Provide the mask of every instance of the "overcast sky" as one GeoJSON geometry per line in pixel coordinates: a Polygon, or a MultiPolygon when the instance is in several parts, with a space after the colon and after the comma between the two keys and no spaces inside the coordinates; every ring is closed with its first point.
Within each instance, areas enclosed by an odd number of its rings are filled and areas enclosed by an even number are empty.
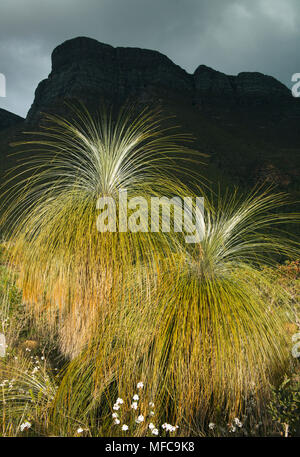
{"type": "Polygon", "coordinates": [[[57,45],[66,40],[77,36],[87,36],[115,46],[132,46],[158,50],[189,72],[194,72],[198,65],[205,64],[228,74],[236,74],[242,71],[257,71],[274,76],[290,87],[291,74],[300,72],[300,0],[0,0],[0,72],[6,76],[7,84],[7,98],[0,98],[0,107],[21,115],[25,116],[33,100],[35,89],[39,81],[47,76],[51,69],[51,52],[57,45]]]}

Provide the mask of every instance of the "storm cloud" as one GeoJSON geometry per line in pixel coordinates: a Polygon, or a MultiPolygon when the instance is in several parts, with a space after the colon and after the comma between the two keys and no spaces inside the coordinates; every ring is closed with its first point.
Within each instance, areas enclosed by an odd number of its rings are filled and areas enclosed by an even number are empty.
{"type": "Polygon", "coordinates": [[[51,70],[51,52],[57,45],[66,40],[77,36],[87,36],[115,46],[132,46],[158,50],[189,72],[194,72],[198,65],[204,64],[228,74],[236,74],[242,71],[257,71],[274,76],[290,87],[292,74],[300,71],[300,63],[298,45],[300,41],[300,0],[2,0],[0,7],[0,72],[5,75],[7,83],[7,98],[0,98],[0,107],[21,115],[25,116],[33,100],[35,88],[40,80],[45,78],[51,70]]]}

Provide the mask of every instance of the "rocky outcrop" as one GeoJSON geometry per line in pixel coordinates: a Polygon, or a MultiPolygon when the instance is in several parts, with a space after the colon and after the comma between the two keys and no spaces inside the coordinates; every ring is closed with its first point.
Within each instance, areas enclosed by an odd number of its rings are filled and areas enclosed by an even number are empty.
{"type": "Polygon", "coordinates": [[[289,90],[286,86],[274,78],[257,72],[243,72],[232,78],[233,85],[235,89],[236,96],[240,99],[245,98],[251,98],[257,100],[273,102],[282,99],[286,99],[291,100],[293,99],[289,90]]]}
{"type": "Polygon", "coordinates": [[[199,102],[204,101],[207,103],[210,101],[222,100],[226,99],[227,101],[234,100],[235,90],[233,85],[233,81],[234,77],[228,76],[205,65],[200,65],[196,70],[194,74],[195,94],[195,99],[199,102]]]}
{"type": "MultiPolygon", "coordinates": [[[[66,100],[80,100],[91,109],[98,109],[102,100],[114,105],[129,100],[142,105],[159,102],[166,115],[175,116],[174,122],[182,131],[191,133],[195,139],[194,148],[209,155],[204,167],[199,165],[200,175],[206,177],[213,186],[223,181],[225,186],[233,184],[251,186],[257,182],[267,181],[286,189],[300,190],[300,133],[299,129],[300,109],[300,100],[293,98],[289,90],[274,78],[258,73],[243,72],[235,76],[222,73],[201,64],[193,74],[189,74],[159,52],[135,48],[113,47],[88,38],[80,37],[65,42],[52,52],[52,70],[48,77],[38,85],[33,103],[28,113],[25,126],[21,123],[7,131],[0,132],[0,170],[10,168],[8,152],[10,143],[24,139],[22,135],[23,130],[35,131],[43,112],[67,115],[66,100]]],[[[0,114],[0,128],[21,119],[2,110],[0,114]],[[4,121],[1,125],[1,115],[4,121]]]]}
{"type": "Polygon", "coordinates": [[[165,56],[158,52],[136,48],[115,48],[92,39],[80,37],[65,42],[54,50],[52,54],[52,70],[48,78],[40,83],[35,94],[35,99],[27,117],[27,122],[36,120],[40,112],[49,110],[52,106],[60,104],[62,99],[80,99],[87,105],[97,102],[101,99],[112,101],[119,101],[131,98],[145,100],[153,98],[153,92],[157,92],[157,88],[162,93],[179,92],[184,96],[189,93],[192,97],[192,76],[187,73],[165,56]]]}
{"type": "Polygon", "coordinates": [[[274,78],[257,72],[244,72],[240,73],[236,76],[227,75],[212,69],[204,65],[200,65],[196,70],[194,74],[195,88],[195,97],[197,101],[203,101],[206,103],[229,103],[235,105],[248,105],[270,103],[274,104],[282,100],[293,101],[291,94],[288,88],[274,78]]]}
{"type": "Polygon", "coordinates": [[[17,115],[5,110],[0,108],[0,131],[8,128],[13,127],[17,124],[25,120],[21,117],[17,115]]]}
{"type": "Polygon", "coordinates": [[[27,122],[35,122],[39,117],[41,112],[58,111],[62,105],[62,100],[71,99],[78,99],[89,105],[98,104],[101,99],[111,102],[121,102],[128,99],[133,99],[142,103],[160,99],[181,98],[189,101],[190,105],[195,105],[199,108],[224,106],[228,108],[233,107],[253,106],[270,104],[274,107],[279,104],[295,106],[295,101],[286,87],[274,78],[258,73],[243,72],[234,77],[212,69],[204,65],[200,65],[192,76],[171,61],[168,57],[156,51],[135,48],[113,47],[89,38],[79,37],[67,41],[56,48],[52,54],[52,70],[48,78],[40,83],[35,94],[35,99],[27,117],[27,122]]]}

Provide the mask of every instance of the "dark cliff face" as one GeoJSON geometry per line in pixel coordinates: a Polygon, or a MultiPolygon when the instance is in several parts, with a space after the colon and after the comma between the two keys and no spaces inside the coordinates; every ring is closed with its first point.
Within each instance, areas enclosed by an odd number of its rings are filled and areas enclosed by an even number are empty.
{"type": "MultiPolygon", "coordinates": [[[[49,76],[38,85],[33,103],[28,113],[24,130],[34,130],[38,125],[42,113],[68,114],[68,108],[63,102],[67,100],[80,100],[92,110],[98,109],[102,101],[115,105],[121,104],[127,100],[143,105],[159,104],[167,114],[175,115],[175,123],[180,126],[182,131],[192,133],[195,138],[194,147],[209,155],[207,163],[199,168],[200,174],[208,179],[211,186],[218,186],[219,181],[224,187],[234,184],[250,187],[257,182],[266,180],[274,183],[287,190],[300,190],[300,166],[299,162],[300,136],[299,124],[300,116],[300,100],[293,98],[289,90],[274,78],[258,73],[243,72],[235,76],[224,74],[201,64],[193,74],[189,74],[159,52],[135,48],[113,47],[88,38],[80,37],[65,42],[52,52],[52,70],[49,76]]],[[[9,139],[5,129],[0,134],[0,153],[3,163],[3,168],[7,168],[8,143],[16,136],[22,140],[21,127],[17,127],[15,132],[11,132],[9,139]]]]}
{"type": "Polygon", "coordinates": [[[0,131],[8,128],[13,127],[24,120],[23,118],[17,115],[5,110],[0,108],[0,131]]]}
{"type": "Polygon", "coordinates": [[[38,117],[40,111],[51,110],[51,106],[61,103],[61,99],[79,99],[88,105],[101,100],[120,101],[130,98],[144,100],[151,98],[154,90],[158,89],[163,93],[169,93],[173,91],[179,91],[184,97],[187,93],[191,96],[193,84],[192,77],[166,57],[158,52],[136,48],[115,48],[88,38],[75,38],[64,43],[56,48],[52,54],[52,71],[47,79],[41,82],[36,90],[35,99],[27,117],[27,121],[35,121],[38,117]]]}
{"type": "Polygon", "coordinates": [[[220,108],[224,107],[235,110],[243,107],[250,108],[269,105],[275,114],[287,116],[291,115],[299,105],[295,101],[286,87],[274,78],[258,73],[252,73],[246,72],[233,76],[226,75],[203,65],[199,66],[193,75],[189,74],[175,64],[167,57],[156,51],[133,48],[113,47],[90,38],[80,37],[65,42],[56,48],[52,54],[52,70],[48,78],[42,81],[36,90],[35,99],[27,117],[28,122],[35,123],[42,112],[61,110],[62,100],[71,99],[79,99],[87,105],[97,105],[102,99],[111,102],[120,102],[130,99],[143,103],[164,99],[181,98],[200,109],[216,111],[220,108]]]}
{"type": "Polygon", "coordinates": [[[19,132],[21,132],[24,126],[24,120],[22,117],[0,108],[0,182],[2,185],[2,175],[9,169],[15,167],[16,163],[16,158],[12,155],[12,151],[9,145],[11,141],[17,140],[17,136],[19,132]]]}
{"type": "Polygon", "coordinates": [[[220,104],[224,97],[228,103],[236,104],[258,104],[266,102],[274,103],[280,100],[292,101],[292,97],[288,88],[271,76],[267,76],[257,72],[246,72],[240,73],[236,76],[230,76],[212,69],[204,65],[200,65],[196,70],[194,74],[195,86],[195,95],[197,99],[205,99],[209,104],[209,99],[219,99],[220,104]]]}

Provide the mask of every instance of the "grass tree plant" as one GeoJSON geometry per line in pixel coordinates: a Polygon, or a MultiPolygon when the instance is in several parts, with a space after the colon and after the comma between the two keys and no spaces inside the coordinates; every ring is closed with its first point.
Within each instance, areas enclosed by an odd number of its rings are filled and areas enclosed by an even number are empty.
{"type": "MultiPolygon", "coordinates": [[[[47,116],[43,129],[25,143],[25,148],[32,150],[32,157],[13,172],[14,185],[7,190],[5,204],[8,209],[4,212],[3,220],[8,230],[10,264],[18,268],[19,285],[23,292],[23,297],[36,318],[46,316],[50,325],[58,325],[61,337],[61,349],[65,354],[73,356],[86,344],[93,333],[93,326],[112,313],[114,305],[119,302],[119,297],[125,294],[127,302],[131,300],[128,286],[134,276],[137,285],[155,279],[161,257],[167,256],[173,241],[168,233],[151,233],[143,230],[137,233],[116,231],[102,233],[97,230],[97,202],[99,198],[113,197],[116,202],[116,211],[120,210],[117,200],[120,191],[126,190],[128,197],[171,196],[182,193],[181,185],[175,177],[174,169],[178,168],[178,159],[182,158],[182,170],[188,157],[192,158],[196,153],[182,144],[192,139],[187,135],[183,135],[161,126],[162,119],[159,111],[146,109],[136,116],[134,108],[124,108],[116,116],[104,110],[94,119],[86,109],[72,106],[72,119],[68,120],[55,116],[47,116]]],[[[145,227],[148,223],[148,214],[143,213],[139,224],[145,227]]]]}
{"type": "MultiPolygon", "coordinates": [[[[150,231],[99,233],[96,227],[97,201],[99,197],[116,197],[125,188],[129,197],[182,196],[193,194],[176,177],[176,170],[185,171],[187,160],[195,160],[195,153],[181,144],[190,137],[172,132],[166,127],[162,127],[160,113],[146,110],[137,116],[130,110],[122,110],[116,117],[104,112],[98,117],[92,117],[87,110],[74,108],[73,120],[68,120],[55,116],[47,116],[48,122],[34,140],[28,140],[26,146],[36,151],[19,172],[19,180],[6,195],[7,210],[3,214],[8,240],[9,265],[18,271],[19,284],[29,311],[38,319],[47,320],[50,328],[59,330],[61,351],[72,358],[67,367],[53,402],[52,420],[62,434],[70,434],[75,419],[110,434],[114,399],[119,395],[130,404],[130,396],[139,381],[145,382],[144,403],[139,403],[139,413],[146,415],[148,402],[155,402],[158,418],[175,424],[185,423],[187,428],[211,418],[223,407],[228,415],[241,413],[246,400],[254,395],[260,404],[268,394],[271,383],[275,383],[288,370],[289,352],[285,324],[289,319],[289,295],[272,283],[263,266],[271,264],[275,256],[297,257],[299,246],[275,228],[280,224],[299,221],[299,215],[279,212],[286,202],[284,194],[258,190],[242,198],[236,193],[205,201],[203,239],[197,244],[187,244],[183,233],[150,231]]],[[[148,214],[141,213],[141,228],[148,224],[148,214]]],[[[144,434],[142,424],[136,434],[144,434]]]]}

